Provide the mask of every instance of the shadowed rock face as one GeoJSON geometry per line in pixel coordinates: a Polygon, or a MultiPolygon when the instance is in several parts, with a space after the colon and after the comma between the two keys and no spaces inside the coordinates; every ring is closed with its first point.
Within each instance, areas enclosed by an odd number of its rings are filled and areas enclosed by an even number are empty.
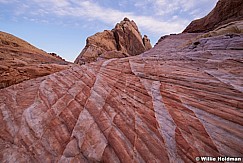
{"type": "Polygon", "coordinates": [[[87,38],[85,47],[75,61],[75,63],[82,64],[92,62],[101,59],[118,58],[137,55],[142,53],[152,48],[150,41],[146,35],[142,38],[137,26],[134,21],[130,21],[128,18],[124,18],[124,20],[119,23],[116,24],[115,28],[110,31],[111,30],[106,30],[103,32],[97,33],[91,37],[87,38]]]}
{"type": "Polygon", "coordinates": [[[47,53],[33,46],[27,42],[5,32],[0,32],[0,89],[7,87],[11,85],[19,83],[23,81],[38,77],[43,76],[68,68],[68,66],[66,66],[68,63],[58,56],[54,56],[47,53]]]}
{"type": "Polygon", "coordinates": [[[145,49],[146,51],[152,48],[150,41],[150,40],[147,35],[144,35],[143,39],[143,43],[145,47],[145,49]]]}
{"type": "Polygon", "coordinates": [[[203,18],[196,20],[192,21],[183,32],[195,33],[196,32],[207,32],[215,29],[221,25],[226,24],[233,21],[243,20],[243,1],[241,0],[219,0],[216,6],[208,15],[203,18]]]}
{"type": "Polygon", "coordinates": [[[181,34],[179,35],[169,36],[160,41],[156,47],[138,56],[119,59],[102,60],[94,63],[81,66],[74,66],[68,69],[43,77],[31,80],[0,90],[0,162],[100,162],[188,162],[195,162],[195,156],[242,156],[243,130],[243,50],[232,50],[231,47],[237,47],[243,40],[243,35],[231,36],[223,35],[201,39],[189,46],[184,46],[200,34],[181,34]]]}

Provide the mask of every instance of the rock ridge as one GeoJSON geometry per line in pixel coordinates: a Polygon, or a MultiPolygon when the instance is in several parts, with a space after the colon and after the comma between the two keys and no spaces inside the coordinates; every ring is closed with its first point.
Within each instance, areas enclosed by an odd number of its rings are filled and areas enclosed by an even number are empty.
{"type": "Polygon", "coordinates": [[[0,89],[19,83],[23,81],[43,76],[68,68],[69,63],[64,60],[59,56],[58,56],[53,53],[49,54],[42,50],[35,47],[29,43],[17,37],[12,35],[5,32],[0,32],[0,89]]]}
{"type": "Polygon", "coordinates": [[[241,0],[219,0],[217,3],[217,4],[213,10],[206,16],[200,19],[192,21],[186,28],[183,32],[183,33],[188,32],[188,33],[203,32],[208,32],[215,29],[220,26],[231,22],[236,21],[243,20],[243,1],[241,0]]]}

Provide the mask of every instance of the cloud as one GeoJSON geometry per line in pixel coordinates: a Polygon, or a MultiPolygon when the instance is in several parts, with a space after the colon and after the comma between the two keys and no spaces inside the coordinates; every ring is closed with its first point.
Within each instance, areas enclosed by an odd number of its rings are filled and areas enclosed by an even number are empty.
{"type": "MultiPolygon", "coordinates": [[[[120,21],[125,17],[127,17],[135,21],[140,28],[148,33],[160,35],[164,34],[175,33],[181,32],[190,21],[189,15],[193,18],[197,16],[201,12],[200,5],[205,4],[210,1],[216,1],[217,0],[201,0],[200,2],[197,0],[145,0],[137,1],[133,0],[129,1],[119,1],[118,6],[122,6],[126,7],[126,5],[134,7],[134,10],[130,10],[133,12],[123,11],[116,9],[112,5],[110,8],[104,7],[96,0],[84,0],[80,1],[74,0],[26,0],[16,3],[17,9],[15,13],[15,16],[23,15],[28,17],[30,19],[41,20],[38,22],[45,21],[44,19],[49,22],[56,17],[65,23],[65,20],[70,19],[74,20],[74,23],[79,24],[95,21],[114,26],[113,25],[120,21]]],[[[0,3],[7,3],[7,0],[0,0],[0,3]]]]}
{"type": "Polygon", "coordinates": [[[113,25],[122,20],[125,16],[133,20],[138,24],[139,28],[143,29],[151,33],[155,34],[176,33],[180,32],[184,28],[188,21],[182,20],[171,22],[173,21],[165,21],[154,18],[150,16],[143,16],[137,15],[132,12],[126,12],[117,10],[110,8],[104,8],[97,4],[91,1],[78,1],[80,2],[75,1],[61,0],[62,1],[54,0],[34,0],[41,8],[41,9],[36,10],[36,15],[46,13],[50,14],[51,13],[60,16],[74,17],[78,19],[83,17],[89,21],[101,21],[108,24],[113,25]]]}
{"type": "MultiPolygon", "coordinates": [[[[69,1],[65,0],[34,0],[34,2],[38,3],[38,4],[43,6],[44,4],[44,6],[52,4],[53,5],[55,5],[55,7],[62,7],[69,6],[70,5],[69,1]]],[[[49,7],[51,7],[50,5],[49,7]]]]}
{"type": "Polygon", "coordinates": [[[181,32],[184,28],[187,23],[188,25],[188,21],[186,20],[179,20],[175,22],[169,21],[160,21],[155,19],[151,17],[141,16],[131,16],[131,18],[137,22],[138,26],[145,29],[145,30],[155,34],[163,34],[176,33],[181,32]]]}
{"type": "Polygon", "coordinates": [[[30,6],[26,4],[22,4],[20,5],[19,5],[18,9],[14,11],[14,12],[16,16],[24,14],[28,9],[29,11],[30,6]]]}
{"type": "Polygon", "coordinates": [[[211,4],[215,4],[218,0],[199,0],[201,1],[195,0],[144,0],[142,1],[138,1],[134,3],[134,5],[135,7],[144,8],[146,9],[149,5],[152,11],[154,11],[154,15],[161,16],[169,16],[180,13],[190,14],[190,11],[193,10],[198,11],[198,13],[202,12],[208,7],[204,7],[207,5],[211,10],[211,4]]]}
{"type": "Polygon", "coordinates": [[[7,0],[0,0],[0,3],[6,4],[9,3],[13,3],[11,1],[7,0]]]}

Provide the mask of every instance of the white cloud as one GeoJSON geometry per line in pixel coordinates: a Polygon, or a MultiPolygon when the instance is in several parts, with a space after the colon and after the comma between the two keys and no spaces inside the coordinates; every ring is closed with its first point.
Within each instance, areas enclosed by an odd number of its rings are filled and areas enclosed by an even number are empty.
{"type": "Polygon", "coordinates": [[[14,11],[16,16],[20,15],[26,12],[30,7],[29,5],[25,4],[21,4],[18,8],[18,9],[14,11]]]}
{"type": "Polygon", "coordinates": [[[157,15],[173,14],[176,11],[187,11],[192,8],[194,7],[196,1],[198,2],[198,0],[173,0],[174,1],[168,0],[154,0],[153,5],[157,15]]]}
{"type": "Polygon", "coordinates": [[[130,4],[129,3],[127,0],[122,0],[124,1],[119,1],[118,4],[120,7],[125,7],[130,4]]]}
{"type": "Polygon", "coordinates": [[[211,6],[209,5],[214,4],[218,1],[216,0],[199,0],[201,1],[195,0],[142,0],[144,1],[139,1],[135,2],[134,6],[136,7],[143,8],[147,8],[149,5],[154,12],[154,15],[162,16],[169,15],[173,15],[179,12],[189,12],[188,14],[190,14],[190,12],[188,11],[195,10],[201,10],[206,9],[201,5],[205,5],[211,6]]]}
{"type": "Polygon", "coordinates": [[[185,20],[173,21],[174,22],[166,21],[160,21],[155,19],[151,17],[139,16],[131,16],[131,17],[138,25],[140,27],[152,33],[157,34],[163,34],[178,33],[182,31],[188,23],[189,22],[185,20]]]}
{"type": "Polygon", "coordinates": [[[0,3],[6,4],[9,3],[13,3],[11,1],[7,0],[0,0],[0,3]]]}
{"type": "MultiPolygon", "coordinates": [[[[68,0],[35,0],[33,1],[39,4],[37,5],[44,5],[45,6],[51,4],[56,6],[57,7],[62,7],[69,6],[70,5],[68,0]]],[[[49,7],[51,7],[50,5],[49,7]]]]}
{"type": "Polygon", "coordinates": [[[72,1],[62,0],[60,5],[60,2],[56,0],[46,1],[48,0],[35,0],[42,8],[36,11],[41,12],[36,14],[51,13],[60,16],[69,16],[77,18],[85,18],[88,20],[94,21],[97,20],[102,21],[108,24],[114,25],[116,23],[120,21],[125,17],[129,17],[128,18],[133,20],[138,24],[139,28],[143,29],[151,33],[158,34],[173,33],[177,33],[182,31],[185,26],[185,25],[189,22],[184,20],[171,22],[169,21],[165,21],[159,20],[150,16],[141,16],[137,15],[132,12],[124,12],[110,8],[104,8],[100,6],[96,3],[94,3],[90,1],[72,1]],[[48,5],[50,7],[45,7],[48,5]]]}
{"type": "MultiPolygon", "coordinates": [[[[18,3],[19,8],[16,13],[16,16],[23,14],[24,15],[28,15],[29,18],[37,19],[40,18],[42,22],[46,18],[49,22],[53,14],[61,18],[61,19],[65,24],[65,19],[62,19],[62,17],[67,17],[71,18],[81,24],[83,20],[88,22],[93,21],[97,21],[105,23],[113,26],[116,23],[120,21],[125,17],[127,17],[135,21],[140,29],[144,30],[148,33],[160,35],[172,33],[176,33],[181,32],[190,21],[184,18],[182,12],[186,12],[188,16],[191,15],[191,19],[198,16],[201,11],[200,4],[207,4],[208,1],[215,2],[218,0],[201,0],[200,2],[197,0],[143,0],[139,1],[131,0],[130,2],[126,0],[120,1],[118,5],[122,6],[133,3],[135,11],[131,12],[121,11],[116,9],[104,7],[100,6],[95,0],[84,0],[80,1],[74,0],[27,0],[24,2],[22,1],[18,3]],[[152,10],[148,12],[140,12],[136,11],[137,9],[146,10],[152,10]],[[138,14],[142,13],[142,15],[138,14]]],[[[9,2],[6,0],[0,0],[1,3],[9,2]]]]}

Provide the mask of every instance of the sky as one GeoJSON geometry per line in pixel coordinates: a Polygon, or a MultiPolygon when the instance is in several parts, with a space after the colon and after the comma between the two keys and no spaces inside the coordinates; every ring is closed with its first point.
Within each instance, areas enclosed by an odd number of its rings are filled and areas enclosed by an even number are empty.
{"type": "Polygon", "coordinates": [[[182,32],[191,21],[205,16],[211,11],[216,4],[218,0],[0,0],[0,30],[14,35],[45,51],[56,53],[68,61],[74,61],[84,47],[85,46],[86,38],[98,32],[100,32],[113,29],[116,23],[120,22],[125,17],[135,21],[142,35],[147,35],[150,39],[153,46],[160,37],[167,34],[178,33],[182,32]]]}

